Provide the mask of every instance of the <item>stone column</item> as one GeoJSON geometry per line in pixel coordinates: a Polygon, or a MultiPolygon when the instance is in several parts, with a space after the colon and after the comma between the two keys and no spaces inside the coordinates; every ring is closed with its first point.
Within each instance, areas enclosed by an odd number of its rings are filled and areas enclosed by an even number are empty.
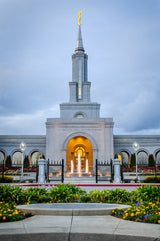
{"type": "Polygon", "coordinates": [[[45,183],[45,159],[39,159],[38,162],[39,168],[38,183],[45,183]]]}
{"type": "Polygon", "coordinates": [[[120,165],[120,159],[114,159],[114,183],[120,183],[121,181],[120,165]]]}

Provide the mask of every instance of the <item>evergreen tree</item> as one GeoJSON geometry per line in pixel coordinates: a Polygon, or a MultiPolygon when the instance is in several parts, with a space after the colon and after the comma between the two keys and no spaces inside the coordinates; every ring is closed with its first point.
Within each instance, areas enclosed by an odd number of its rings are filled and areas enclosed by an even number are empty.
{"type": "Polygon", "coordinates": [[[25,155],[24,161],[24,165],[25,169],[27,167],[29,167],[29,157],[25,155]]]}
{"type": "Polygon", "coordinates": [[[134,152],[132,155],[131,153],[131,160],[130,167],[136,166],[136,157],[134,152]]]}
{"type": "Polygon", "coordinates": [[[155,162],[154,158],[152,154],[151,153],[148,157],[148,166],[150,167],[154,167],[155,166],[155,162]]]}
{"type": "Polygon", "coordinates": [[[7,156],[5,163],[6,168],[7,167],[11,167],[12,166],[12,162],[10,154],[9,156],[7,156]]]}

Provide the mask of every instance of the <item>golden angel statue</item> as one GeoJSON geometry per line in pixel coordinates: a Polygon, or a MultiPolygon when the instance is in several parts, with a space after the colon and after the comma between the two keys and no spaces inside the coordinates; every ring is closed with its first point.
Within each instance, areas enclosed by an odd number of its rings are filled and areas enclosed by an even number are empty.
{"type": "Polygon", "coordinates": [[[79,11],[77,18],[78,16],[78,24],[80,27],[81,23],[81,16],[82,12],[86,9],[84,8],[83,10],[79,11]]]}

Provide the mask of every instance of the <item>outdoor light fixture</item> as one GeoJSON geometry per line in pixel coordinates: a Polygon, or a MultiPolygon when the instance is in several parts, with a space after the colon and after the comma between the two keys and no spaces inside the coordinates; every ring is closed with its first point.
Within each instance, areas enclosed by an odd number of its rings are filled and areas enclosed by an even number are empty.
{"type": "Polygon", "coordinates": [[[24,152],[26,148],[26,144],[22,142],[20,145],[20,147],[22,154],[22,166],[21,177],[21,181],[23,181],[23,152],[24,152]]]}
{"type": "Polygon", "coordinates": [[[134,151],[135,149],[136,162],[136,179],[138,180],[137,166],[137,152],[139,149],[139,144],[135,142],[133,144],[134,151]]]}

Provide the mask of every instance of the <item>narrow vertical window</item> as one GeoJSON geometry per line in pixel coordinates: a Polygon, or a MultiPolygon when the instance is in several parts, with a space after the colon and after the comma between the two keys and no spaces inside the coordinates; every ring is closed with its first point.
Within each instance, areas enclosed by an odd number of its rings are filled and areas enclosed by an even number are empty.
{"type": "Polygon", "coordinates": [[[82,63],[80,59],[78,62],[78,72],[79,70],[78,75],[78,99],[82,99],[82,63]]]}

